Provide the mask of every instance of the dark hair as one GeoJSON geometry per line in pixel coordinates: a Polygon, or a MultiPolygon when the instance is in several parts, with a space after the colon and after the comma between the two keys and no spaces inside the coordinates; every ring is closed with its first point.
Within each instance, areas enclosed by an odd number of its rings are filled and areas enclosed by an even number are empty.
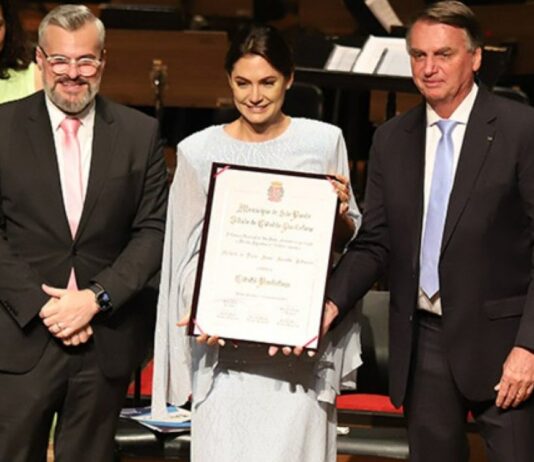
{"type": "Polygon", "coordinates": [[[0,78],[5,79],[9,78],[8,69],[20,70],[27,69],[32,60],[32,51],[30,45],[22,28],[18,12],[14,4],[11,0],[0,0],[0,7],[2,11],[5,23],[5,36],[3,48],[0,52],[0,78]]]}
{"type": "Polygon", "coordinates": [[[472,52],[483,45],[483,34],[479,23],[473,11],[463,3],[459,1],[447,0],[449,1],[440,1],[430,5],[416,16],[412,21],[407,32],[407,37],[408,47],[410,44],[410,34],[414,24],[419,21],[444,24],[462,29],[466,32],[469,48],[472,52]]]}
{"type": "Polygon", "coordinates": [[[245,55],[249,54],[253,54],[261,56],[286,78],[290,78],[294,70],[294,64],[292,52],[287,43],[278,31],[271,26],[259,25],[250,25],[238,30],[232,41],[225,60],[225,70],[230,75],[236,62],[245,55]]]}

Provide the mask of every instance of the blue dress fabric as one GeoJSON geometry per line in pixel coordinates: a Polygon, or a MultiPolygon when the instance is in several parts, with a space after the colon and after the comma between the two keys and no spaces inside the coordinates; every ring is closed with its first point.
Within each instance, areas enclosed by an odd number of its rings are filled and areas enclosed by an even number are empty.
{"type": "MultiPolygon", "coordinates": [[[[279,354],[272,358],[267,355],[267,346],[242,343],[235,349],[229,341],[223,348],[200,345],[186,335],[185,329],[176,327],[176,322],[188,314],[190,309],[211,166],[215,162],[316,173],[338,173],[349,176],[346,148],[341,131],[335,126],[314,120],[293,118],[284,133],[273,139],[262,142],[244,142],[231,137],[222,125],[212,126],[185,139],[178,145],[176,173],[171,190],[162,271],[156,336],[152,409],[154,417],[164,416],[166,403],[181,405],[192,395],[193,401],[192,461],[199,462],[206,460],[272,462],[280,461],[331,462],[336,460],[336,424],[335,399],[341,388],[355,388],[356,370],[361,363],[360,328],[354,319],[348,318],[324,338],[316,355],[312,358],[305,354],[299,358],[279,354]]],[[[351,193],[349,214],[358,228],[361,216],[351,193]]]]}

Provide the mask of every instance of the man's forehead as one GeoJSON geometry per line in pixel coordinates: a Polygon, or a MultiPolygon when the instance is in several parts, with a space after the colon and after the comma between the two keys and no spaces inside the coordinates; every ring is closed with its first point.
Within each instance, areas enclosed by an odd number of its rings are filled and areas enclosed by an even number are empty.
{"type": "Polygon", "coordinates": [[[441,53],[449,51],[454,51],[458,49],[458,46],[447,45],[435,46],[435,47],[428,45],[430,46],[424,46],[421,48],[417,47],[419,46],[412,45],[409,49],[413,51],[435,53],[441,53]]]}
{"type": "Polygon", "coordinates": [[[467,33],[464,29],[457,27],[441,23],[424,21],[419,21],[414,24],[410,33],[409,40],[411,48],[424,49],[456,48],[461,45],[468,45],[468,38],[467,33]]]}
{"type": "Polygon", "coordinates": [[[100,50],[100,44],[98,31],[95,23],[86,23],[81,27],[73,31],[67,30],[59,26],[52,24],[46,27],[43,36],[44,45],[51,49],[58,49],[69,51],[79,51],[85,49],[88,51],[100,50]]]}

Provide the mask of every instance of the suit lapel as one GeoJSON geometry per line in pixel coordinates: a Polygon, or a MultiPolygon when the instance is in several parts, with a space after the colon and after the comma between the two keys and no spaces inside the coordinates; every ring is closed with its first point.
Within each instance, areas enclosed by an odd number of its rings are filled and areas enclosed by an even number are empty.
{"type": "Polygon", "coordinates": [[[97,96],[96,102],[92,152],[89,177],[84,205],[77,233],[77,237],[80,235],[86,225],[102,189],[107,178],[112,157],[115,151],[115,146],[117,138],[117,128],[111,113],[105,100],[97,96]]]}
{"type": "Polygon", "coordinates": [[[403,178],[404,191],[399,191],[399,194],[406,195],[407,199],[414,206],[407,208],[410,214],[405,217],[411,228],[409,234],[411,238],[412,260],[412,268],[415,272],[419,265],[419,253],[424,205],[424,179],[425,157],[426,118],[425,109],[425,105],[421,104],[406,123],[405,127],[405,137],[403,142],[399,140],[399,151],[405,153],[403,156],[403,164],[400,170],[403,178]]]}
{"type": "Polygon", "coordinates": [[[488,153],[495,135],[494,125],[490,123],[496,116],[492,108],[488,91],[481,87],[469,118],[466,130],[449,202],[442,243],[442,252],[444,252],[451,237],[466,206],[474,186],[488,153]]]}
{"type": "Polygon", "coordinates": [[[65,211],[61,187],[57,157],[51,124],[47,108],[45,102],[44,92],[38,92],[34,98],[34,103],[28,113],[27,126],[27,134],[31,145],[36,167],[40,173],[40,181],[44,184],[43,193],[49,198],[47,212],[50,218],[51,223],[57,224],[63,226],[61,231],[69,240],[71,236],[65,211]]]}

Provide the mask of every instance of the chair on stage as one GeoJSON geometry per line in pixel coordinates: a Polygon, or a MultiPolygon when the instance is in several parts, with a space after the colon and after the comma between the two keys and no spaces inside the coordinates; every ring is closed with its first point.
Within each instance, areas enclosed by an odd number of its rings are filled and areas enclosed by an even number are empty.
{"type": "Polygon", "coordinates": [[[339,396],[337,402],[338,426],[348,426],[349,430],[348,434],[338,436],[337,450],[339,454],[379,457],[389,459],[404,460],[408,459],[408,444],[405,421],[401,410],[394,407],[387,396],[389,344],[388,339],[389,291],[370,291],[357,306],[361,328],[362,356],[363,364],[358,371],[357,391],[339,396]]]}
{"type": "Polygon", "coordinates": [[[496,86],[492,88],[492,92],[500,96],[525,104],[529,105],[531,104],[528,95],[519,88],[515,87],[496,86]]]}
{"type": "Polygon", "coordinates": [[[303,117],[318,120],[323,120],[324,116],[324,99],[322,90],[318,86],[308,83],[295,81],[290,89],[287,91],[284,103],[283,110],[287,115],[294,117],[303,117]]]}

